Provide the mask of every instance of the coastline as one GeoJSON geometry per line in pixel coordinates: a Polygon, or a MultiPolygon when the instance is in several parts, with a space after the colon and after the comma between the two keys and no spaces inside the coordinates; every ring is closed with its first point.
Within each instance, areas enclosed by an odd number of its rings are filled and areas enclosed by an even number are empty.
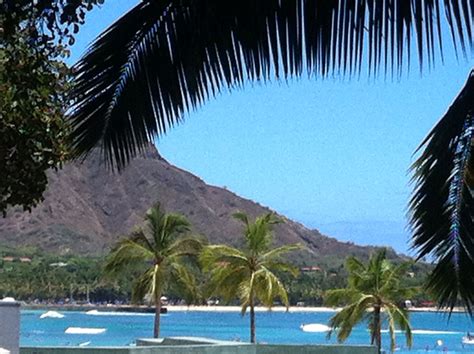
{"type": "MultiPolygon", "coordinates": [[[[184,306],[174,305],[172,306],[166,306],[169,312],[187,311],[198,312],[241,312],[241,306],[221,306],[217,305],[209,306],[184,306]]],[[[340,308],[322,307],[302,307],[290,306],[287,311],[287,308],[283,306],[276,306],[269,309],[266,307],[258,306],[254,308],[256,312],[296,312],[336,312],[340,310],[340,308]]]]}
{"type": "MultiPolygon", "coordinates": [[[[133,312],[145,312],[151,307],[145,306],[117,305],[73,304],[33,304],[23,303],[22,308],[26,309],[41,310],[82,311],[86,311],[95,309],[101,311],[109,311],[116,312],[120,311],[133,312]]],[[[165,305],[169,313],[170,312],[241,312],[241,306],[201,305],[165,305]]],[[[321,306],[317,307],[289,306],[288,310],[285,306],[277,306],[270,308],[258,306],[255,309],[256,312],[292,312],[296,313],[307,312],[328,312],[332,313],[340,311],[341,308],[325,307],[321,306]]],[[[408,309],[411,312],[431,312],[448,313],[449,309],[433,307],[412,307],[408,309]]],[[[462,313],[466,311],[462,308],[454,308],[452,313],[462,313]]]]}

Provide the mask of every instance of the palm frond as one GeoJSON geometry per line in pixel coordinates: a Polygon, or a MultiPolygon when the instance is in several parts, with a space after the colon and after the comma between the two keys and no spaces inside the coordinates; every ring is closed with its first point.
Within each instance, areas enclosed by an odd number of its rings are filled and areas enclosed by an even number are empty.
{"type": "Polygon", "coordinates": [[[388,314],[393,321],[405,334],[406,344],[410,349],[413,343],[413,338],[411,326],[409,319],[409,315],[408,311],[392,303],[385,303],[384,306],[388,314]]]}
{"type": "Polygon", "coordinates": [[[202,297],[199,290],[200,290],[194,273],[190,271],[189,267],[178,262],[174,262],[170,265],[172,268],[172,281],[170,287],[174,288],[186,302],[189,305],[195,303],[201,299],[202,297]]]}
{"type": "Polygon", "coordinates": [[[153,267],[149,267],[141,276],[139,276],[133,285],[132,292],[132,303],[138,303],[142,301],[146,295],[152,294],[153,290],[154,271],[153,267]]]}
{"type": "Polygon", "coordinates": [[[152,236],[155,243],[155,247],[159,250],[168,248],[173,241],[179,236],[190,231],[191,226],[186,217],[180,214],[172,213],[165,213],[159,202],[155,203],[152,208],[149,209],[145,217],[145,221],[147,222],[148,231],[152,236]]]}
{"type": "Polygon", "coordinates": [[[459,300],[471,314],[474,303],[474,275],[472,271],[474,267],[474,222],[472,218],[474,214],[474,156],[472,150],[474,127],[474,70],[463,89],[445,114],[427,137],[420,148],[425,149],[412,167],[414,173],[413,180],[415,187],[410,203],[411,222],[413,233],[413,247],[418,250],[419,257],[430,255],[434,257],[437,264],[429,279],[428,287],[435,295],[440,305],[453,308],[459,300]]]}
{"type": "Polygon", "coordinates": [[[388,318],[389,331],[390,339],[390,348],[391,352],[394,352],[396,345],[396,338],[395,329],[396,331],[395,324],[395,320],[390,308],[386,309],[386,314],[388,318]]]}
{"type": "Polygon", "coordinates": [[[109,163],[122,167],[148,143],[167,132],[169,128],[179,123],[184,113],[195,109],[224,89],[231,89],[250,81],[267,81],[272,77],[299,76],[306,72],[312,75],[349,74],[359,73],[366,62],[369,72],[377,73],[382,68],[399,73],[411,56],[412,41],[415,40],[420,64],[433,64],[436,50],[441,47],[443,7],[455,43],[461,52],[473,45],[472,30],[474,19],[474,4],[472,0],[346,0],[324,1],[292,0],[243,0],[231,2],[216,0],[183,0],[178,2],[146,0],[142,1],[99,36],[84,56],[75,66],[74,88],[70,97],[73,103],[68,112],[74,127],[72,137],[76,156],[83,156],[95,146],[102,146],[109,163]]]}
{"type": "Polygon", "coordinates": [[[235,219],[239,220],[244,223],[246,227],[248,227],[250,223],[249,219],[247,214],[243,212],[235,212],[237,213],[233,213],[232,215],[235,219]]]}
{"type": "Polygon", "coordinates": [[[257,217],[253,223],[247,223],[244,233],[246,243],[247,251],[254,255],[260,255],[268,250],[272,241],[273,237],[272,229],[273,225],[284,222],[283,220],[271,212],[257,217]]]}
{"type": "Polygon", "coordinates": [[[237,266],[248,266],[248,260],[245,254],[239,250],[235,248],[229,246],[221,245],[210,245],[205,247],[201,253],[200,258],[201,263],[205,271],[211,271],[217,267],[225,267],[226,265],[237,266]]]}
{"type": "Polygon", "coordinates": [[[300,250],[304,248],[304,246],[300,244],[289,244],[291,245],[286,245],[275,248],[261,255],[260,258],[261,260],[266,262],[278,259],[283,255],[290,252],[300,250]]]}
{"type": "Polygon", "coordinates": [[[125,268],[135,263],[154,259],[154,255],[153,250],[149,250],[148,243],[145,242],[146,238],[142,233],[136,233],[129,239],[121,240],[108,257],[104,269],[105,273],[112,276],[121,272],[125,268]]]}
{"type": "Polygon", "coordinates": [[[292,276],[297,277],[299,273],[300,272],[298,267],[294,265],[283,262],[269,261],[266,261],[259,263],[263,266],[269,269],[273,272],[281,272],[290,273],[292,276]]]}
{"type": "Polygon", "coordinates": [[[372,303],[374,299],[372,295],[367,295],[361,294],[357,300],[350,304],[345,307],[331,318],[329,322],[329,326],[332,329],[328,332],[327,337],[330,338],[334,330],[337,332],[337,338],[338,342],[343,342],[348,338],[352,331],[353,327],[363,319],[365,314],[368,309],[372,307],[372,303]]]}
{"type": "Polygon", "coordinates": [[[336,289],[328,290],[325,294],[324,301],[326,305],[331,306],[338,306],[356,301],[356,299],[360,298],[361,294],[359,290],[348,288],[341,289],[336,289]]]}
{"type": "Polygon", "coordinates": [[[206,293],[208,296],[213,295],[218,295],[223,296],[226,301],[229,301],[237,296],[239,285],[249,277],[250,271],[248,261],[244,254],[238,250],[228,246],[211,245],[204,247],[199,258],[203,271],[210,273],[210,279],[208,283],[206,293]]]}
{"type": "Polygon", "coordinates": [[[273,307],[273,303],[276,298],[280,298],[282,302],[288,309],[289,303],[287,291],[285,287],[279,278],[268,268],[262,267],[261,275],[259,273],[259,279],[257,279],[257,289],[256,293],[257,297],[263,304],[269,308],[273,307]]]}
{"type": "Polygon", "coordinates": [[[365,272],[366,268],[366,266],[361,260],[356,257],[352,256],[351,256],[346,259],[346,261],[345,266],[348,272],[351,273],[360,273],[365,272]]]}
{"type": "Polygon", "coordinates": [[[387,294],[390,296],[401,296],[405,297],[415,289],[403,287],[400,285],[401,279],[406,273],[413,264],[412,260],[402,263],[397,266],[394,266],[390,263],[389,263],[385,274],[384,274],[380,288],[380,294],[387,294]]]}
{"type": "Polygon", "coordinates": [[[247,280],[249,275],[248,269],[244,267],[221,267],[212,272],[210,280],[207,285],[207,288],[205,292],[207,296],[215,295],[222,296],[224,300],[228,302],[237,298],[241,284],[247,280]]]}
{"type": "Polygon", "coordinates": [[[172,243],[166,251],[166,255],[171,257],[192,256],[199,256],[203,248],[203,241],[194,236],[179,238],[172,243]]]}
{"type": "Polygon", "coordinates": [[[240,301],[241,305],[241,315],[244,316],[248,307],[253,303],[256,292],[256,275],[253,271],[249,277],[239,283],[237,295],[240,301]]]}

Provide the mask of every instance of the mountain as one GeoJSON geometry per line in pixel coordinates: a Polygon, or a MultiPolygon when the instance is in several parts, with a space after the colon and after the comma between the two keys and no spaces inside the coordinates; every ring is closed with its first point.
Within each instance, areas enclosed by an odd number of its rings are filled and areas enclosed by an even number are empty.
{"type": "MultiPolygon", "coordinates": [[[[106,253],[115,242],[141,222],[146,211],[154,202],[160,201],[167,211],[181,213],[187,216],[191,222],[196,233],[205,234],[211,243],[223,243],[238,245],[243,225],[231,217],[234,212],[243,211],[254,217],[271,210],[250,200],[242,198],[225,189],[208,185],[199,178],[170,164],[159,155],[155,147],[150,147],[145,153],[131,161],[130,165],[119,174],[108,171],[102,163],[98,151],[93,152],[83,163],[71,163],[58,172],[49,171],[49,183],[44,202],[30,213],[18,209],[10,210],[6,218],[0,220],[0,243],[11,246],[29,245],[50,252],[98,255],[106,253]]],[[[362,247],[349,242],[340,242],[333,238],[324,236],[316,230],[310,230],[298,223],[287,219],[285,223],[275,227],[275,245],[298,242],[306,245],[306,250],[297,255],[299,263],[316,263],[324,259],[343,259],[348,255],[354,255],[365,258],[374,247],[362,247]]]]}

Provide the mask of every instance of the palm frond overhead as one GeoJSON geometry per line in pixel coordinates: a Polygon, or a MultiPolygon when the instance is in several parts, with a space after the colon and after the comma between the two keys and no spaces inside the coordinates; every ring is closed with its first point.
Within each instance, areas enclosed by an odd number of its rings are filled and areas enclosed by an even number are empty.
{"type": "Polygon", "coordinates": [[[413,245],[419,252],[419,256],[431,255],[437,264],[429,280],[429,287],[436,296],[440,305],[452,308],[460,301],[471,314],[474,307],[474,194],[474,155],[472,151],[474,127],[474,71],[472,71],[465,86],[445,114],[429,134],[421,146],[423,151],[412,167],[414,173],[413,178],[415,189],[410,202],[411,222],[413,233],[413,245]]]}
{"type": "Polygon", "coordinates": [[[367,63],[369,72],[376,73],[382,68],[387,72],[400,71],[411,56],[410,50],[412,46],[417,48],[419,63],[431,65],[441,48],[441,26],[445,21],[449,24],[454,42],[461,52],[473,47],[474,0],[336,0],[332,1],[312,0],[246,0],[232,1],[210,0],[191,0],[167,1],[143,0],[97,38],[85,55],[75,66],[74,88],[70,97],[73,102],[69,111],[73,127],[73,143],[76,156],[83,156],[95,146],[102,146],[109,162],[120,168],[146,144],[180,122],[184,113],[194,109],[224,89],[231,89],[248,81],[252,81],[309,74],[325,76],[332,73],[355,74],[367,63]]]}

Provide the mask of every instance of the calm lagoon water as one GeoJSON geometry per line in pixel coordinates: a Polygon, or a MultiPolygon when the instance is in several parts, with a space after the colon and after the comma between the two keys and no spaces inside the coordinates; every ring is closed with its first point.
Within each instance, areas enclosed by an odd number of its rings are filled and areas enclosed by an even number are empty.
{"type": "MultiPolygon", "coordinates": [[[[40,319],[40,315],[46,311],[26,310],[21,313],[21,334],[20,341],[22,346],[76,346],[82,343],[92,346],[119,346],[132,344],[136,338],[152,337],[153,314],[107,313],[100,315],[91,315],[84,312],[64,311],[65,318],[48,318],[40,319]],[[107,332],[99,334],[66,334],[65,330],[69,327],[105,328],[107,332]]],[[[411,351],[406,350],[403,334],[397,334],[398,353],[474,353],[474,346],[463,346],[461,340],[468,330],[474,334],[474,322],[464,314],[454,313],[449,321],[443,313],[411,313],[412,327],[415,331],[414,338],[414,345],[411,351]],[[436,344],[438,340],[444,343],[440,346],[436,344]]],[[[162,336],[197,336],[218,339],[248,341],[249,316],[241,317],[239,313],[225,312],[171,312],[162,318],[162,336]]],[[[300,330],[300,324],[317,323],[326,324],[333,313],[297,312],[263,312],[257,314],[257,338],[258,342],[296,344],[316,344],[335,343],[335,339],[327,340],[325,333],[308,333],[300,330]]],[[[358,344],[369,344],[369,335],[365,328],[361,326],[355,328],[347,343],[358,344]]],[[[384,345],[389,343],[388,334],[384,333],[384,345]]]]}

